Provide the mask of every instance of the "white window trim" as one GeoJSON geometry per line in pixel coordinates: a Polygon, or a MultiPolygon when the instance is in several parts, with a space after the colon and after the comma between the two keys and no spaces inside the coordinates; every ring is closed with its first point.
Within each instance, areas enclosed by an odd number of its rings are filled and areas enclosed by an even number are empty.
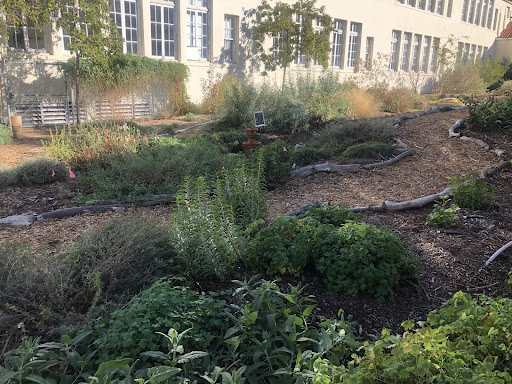
{"type": "Polygon", "coordinates": [[[150,29],[151,51],[151,56],[160,58],[163,57],[167,59],[176,59],[177,42],[176,41],[176,9],[174,3],[170,4],[166,4],[150,3],[150,10],[151,10],[151,6],[160,7],[160,12],[161,20],[159,24],[161,35],[160,39],[153,38],[151,35],[152,30],[152,24],[158,22],[151,21],[151,11],[150,12],[150,29]],[[172,9],[174,15],[173,16],[174,24],[168,24],[173,26],[173,35],[171,40],[165,40],[164,25],[165,27],[164,18],[164,9],[172,9]],[[165,55],[165,43],[168,41],[174,41],[174,50],[173,55],[169,56],[165,55]],[[153,41],[160,41],[161,45],[162,53],[161,55],[154,55],[152,51],[153,41]]]}

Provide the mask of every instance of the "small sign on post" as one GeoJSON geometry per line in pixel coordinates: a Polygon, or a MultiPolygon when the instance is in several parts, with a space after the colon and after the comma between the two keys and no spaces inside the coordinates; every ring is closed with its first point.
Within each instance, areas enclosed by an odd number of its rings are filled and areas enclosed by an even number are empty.
{"type": "Polygon", "coordinates": [[[255,122],[257,128],[263,127],[265,126],[264,113],[263,111],[256,111],[258,112],[254,112],[254,116],[255,122]]]}

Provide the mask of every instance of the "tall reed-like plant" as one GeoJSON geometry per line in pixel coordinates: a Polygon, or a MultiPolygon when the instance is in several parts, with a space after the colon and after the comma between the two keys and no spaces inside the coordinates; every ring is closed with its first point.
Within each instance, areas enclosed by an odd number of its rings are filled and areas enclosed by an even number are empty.
{"type": "Polygon", "coordinates": [[[231,206],[225,203],[226,197],[220,187],[216,193],[211,193],[207,183],[203,176],[193,180],[187,176],[182,187],[176,196],[177,212],[173,221],[172,232],[179,260],[182,265],[194,278],[213,277],[224,279],[229,276],[240,256],[241,242],[240,232],[235,223],[235,218],[231,206]]]}

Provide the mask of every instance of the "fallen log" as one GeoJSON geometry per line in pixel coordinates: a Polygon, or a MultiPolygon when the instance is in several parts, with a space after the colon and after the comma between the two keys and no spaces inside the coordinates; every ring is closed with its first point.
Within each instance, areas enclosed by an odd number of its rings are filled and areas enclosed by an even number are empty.
{"type": "Polygon", "coordinates": [[[0,227],[18,227],[29,226],[33,223],[34,219],[34,215],[32,214],[26,214],[22,215],[19,215],[11,216],[4,218],[0,219],[0,227]]]}
{"type": "Polygon", "coordinates": [[[506,160],[504,160],[496,167],[492,168],[488,170],[482,170],[480,176],[481,179],[485,179],[489,177],[491,177],[498,173],[500,171],[506,168],[511,166],[510,162],[506,160]]]}
{"type": "Polygon", "coordinates": [[[126,209],[120,206],[100,205],[101,206],[77,207],[65,208],[41,214],[36,216],[36,221],[42,221],[50,219],[61,219],[79,215],[87,213],[92,213],[112,211],[118,211],[126,209]]]}
{"type": "Polygon", "coordinates": [[[381,204],[382,205],[376,206],[360,207],[350,208],[347,210],[354,212],[366,212],[371,211],[375,212],[392,211],[399,211],[411,209],[416,209],[421,208],[427,205],[432,203],[438,199],[443,196],[449,196],[451,193],[451,188],[447,188],[439,193],[425,196],[412,200],[401,202],[396,202],[386,201],[381,204]]]}
{"type": "Polygon", "coordinates": [[[460,137],[461,135],[461,133],[457,131],[462,127],[463,127],[464,121],[465,120],[460,119],[458,120],[457,120],[455,124],[450,127],[449,132],[449,138],[456,137],[460,137]]]}
{"type": "Polygon", "coordinates": [[[294,178],[310,176],[311,175],[322,172],[346,173],[353,172],[358,172],[361,166],[358,164],[353,164],[343,165],[331,164],[328,162],[322,164],[312,165],[304,167],[291,171],[288,176],[289,180],[294,178]]]}
{"type": "Polygon", "coordinates": [[[408,149],[395,157],[391,159],[382,162],[369,164],[363,166],[364,169],[368,170],[384,166],[387,166],[392,164],[396,162],[405,157],[415,155],[416,151],[412,149],[408,149]]]}

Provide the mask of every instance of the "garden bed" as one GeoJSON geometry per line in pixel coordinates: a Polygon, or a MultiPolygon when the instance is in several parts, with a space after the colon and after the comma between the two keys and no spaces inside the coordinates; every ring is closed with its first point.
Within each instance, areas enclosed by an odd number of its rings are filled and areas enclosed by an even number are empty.
{"type": "MultiPolygon", "coordinates": [[[[319,303],[318,311],[329,317],[335,317],[340,307],[360,324],[361,334],[376,333],[385,326],[399,332],[401,322],[407,319],[424,319],[428,312],[438,307],[459,290],[492,295],[511,295],[510,288],[505,281],[511,266],[510,249],[479,274],[478,271],[493,252],[512,239],[512,170],[501,171],[491,182],[497,187],[497,205],[493,210],[472,212],[465,210],[459,212],[460,221],[457,227],[449,230],[440,230],[426,226],[425,221],[432,207],[402,212],[365,213],[362,220],[379,226],[386,225],[404,238],[406,246],[424,262],[420,286],[402,285],[396,292],[394,302],[380,303],[372,296],[364,295],[353,296],[327,293],[320,279],[312,271],[297,279],[308,285],[306,292],[315,296],[319,303]]],[[[468,111],[454,111],[434,114],[405,121],[396,133],[407,145],[417,151],[417,155],[406,158],[392,166],[374,170],[363,170],[354,174],[319,174],[293,181],[271,192],[269,198],[269,218],[288,213],[310,202],[325,201],[350,207],[380,204],[385,200],[404,201],[439,192],[448,186],[451,177],[460,176],[494,167],[500,162],[497,156],[474,143],[448,138],[448,129],[456,120],[464,117],[468,111]]],[[[26,228],[0,228],[0,240],[24,239],[34,244],[39,251],[47,250],[53,253],[65,242],[78,239],[83,231],[96,226],[108,218],[126,214],[131,208],[121,212],[110,212],[97,215],[90,214],[66,219],[36,223],[26,228]]],[[[60,192],[67,184],[53,184],[41,187],[9,188],[0,193],[0,217],[30,212],[39,213],[72,205],[60,192]]],[[[499,134],[486,134],[478,137],[511,153],[512,144],[499,134]]],[[[168,221],[173,207],[139,208],[144,214],[168,221]]],[[[202,289],[211,289],[219,287],[217,283],[202,282],[202,289]]]]}

